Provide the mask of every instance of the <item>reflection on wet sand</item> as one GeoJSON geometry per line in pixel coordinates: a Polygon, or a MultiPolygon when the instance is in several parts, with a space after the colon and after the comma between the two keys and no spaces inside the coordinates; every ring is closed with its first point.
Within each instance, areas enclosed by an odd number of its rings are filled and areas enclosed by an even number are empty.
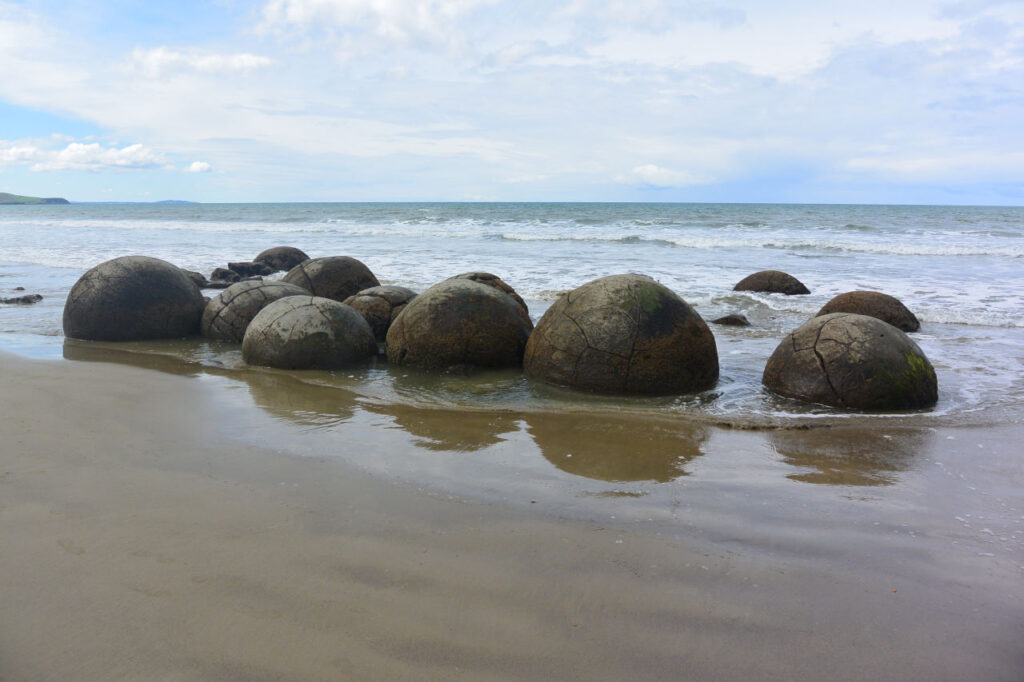
{"type": "Polygon", "coordinates": [[[348,391],[337,387],[319,385],[313,382],[305,381],[280,371],[255,369],[250,371],[233,373],[231,377],[243,380],[247,385],[255,404],[274,417],[282,418],[303,426],[322,428],[333,426],[348,420],[353,416],[356,403],[355,396],[348,391]]]}
{"type": "Polygon", "coordinates": [[[647,481],[664,482],[686,475],[685,464],[702,453],[708,432],[702,426],[679,422],[664,422],[647,418],[639,423],[635,416],[619,416],[603,414],[524,414],[529,432],[546,459],[563,471],[579,476],[611,482],[647,481]]]}
{"type": "Polygon", "coordinates": [[[125,343],[114,344],[110,343],[65,339],[62,351],[63,357],[68,360],[90,362],[109,362],[151,369],[180,376],[197,376],[203,373],[203,368],[196,363],[189,362],[180,356],[174,356],[138,350],[125,343]]]}
{"type": "Polygon", "coordinates": [[[416,445],[425,449],[437,451],[476,451],[503,441],[501,435],[518,430],[519,416],[501,412],[436,409],[397,404],[364,405],[368,411],[391,418],[396,426],[418,439],[416,445]]]}
{"type": "Polygon", "coordinates": [[[839,427],[805,430],[771,431],[769,438],[770,445],[788,464],[806,470],[799,473],[791,473],[787,477],[793,480],[817,484],[863,486],[881,486],[895,484],[899,473],[908,470],[917,454],[925,447],[932,434],[930,430],[898,428],[871,431],[863,428],[848,428],[839,427]]]}

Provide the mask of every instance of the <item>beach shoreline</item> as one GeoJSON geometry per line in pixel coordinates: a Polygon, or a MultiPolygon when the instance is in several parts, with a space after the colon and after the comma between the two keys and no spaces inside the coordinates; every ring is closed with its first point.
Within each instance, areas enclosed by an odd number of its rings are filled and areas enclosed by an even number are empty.
{"type": "MultiPolygon", "coordinates": [[[[1019,425],[935,431],[917,446],[914,462],[888,489],[783,479],[777,494],[794,508],[769,505],[759,519],[751,501],[735,505],[733,519],[703,499],[702,485],[737,501],[759,490],[728,479],[737,469],[711,470],[707,462],[764,458],[766,434],[714,431],[676,494],[694,500],[659,518],[641,519],[660,504],[657,493],[634,498],[603,497],[568,488],[581,504],[560,504],[555,482],[586,474],[558,471],[533,500],[499,492],[459,495],[455,488],[339,457],[324,447],[375,449],[373,457],[401,462],[431,454],[410,432],[353,417],[326,430],[270,414],[247,394],[201,376],[181,376],[118,364],[33,360],[2,354],[3,400],[0,531],[5,539],[0,568],[7,579],[0,595],[0,678],[5,680],[96,679],[814,679],[1018,679],[1024,667],[1024,605],[1017,589],[1021,575],[1021,466],[1010,451],[1022,434],[1019,425]],[[987,517],[968,530],[941,521],[980,482],[978,502],[987,517]],[[876,491],[864,518],[847,525],[839,509],[866,491],[876,491]],[[902,487],[898,503],[877,491],[902,487]],[[823,538],[832,509],[835,540],[823,538]]],[[[773,440],[776,453],[799,460],[800,447],[773,440]]],[[[509,438],[487,447],[525,452],[524,442],[509,438]]],[[[800,442],[817,449],[839,439],[800,442]]]]}

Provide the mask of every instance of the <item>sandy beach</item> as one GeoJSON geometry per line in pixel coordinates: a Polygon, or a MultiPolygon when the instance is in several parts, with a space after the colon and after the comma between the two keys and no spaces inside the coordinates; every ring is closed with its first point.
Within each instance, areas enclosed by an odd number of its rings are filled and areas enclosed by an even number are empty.
{"type": "MultiPolygon", "coordinates": [[[[1024,670],[1024,602],[1020,588],[1020,459],[1011,450],[1022,434],[1017,426],[933,433],[916,459],[960,462],[914,476],[913,504],[901,511],[881,501],[882,515],[902,513],[927,539],[880,529],[874,537],[836,523],[836,538],[824,540],[814,510],[757,517],[750,502],[736,504],[736,517],[706,527],[622,522],[553,503],[554,495],[514,504],[479,496],[460,496],[363,471],[335,457],[309,455],[294,423],[272,419],[252,401],[234,398],[208,376],[180,376],[121,364],[29,360],[0,355],[4,412],[0,466],[0,574],[0,680],[23,680],[648,679],[1019,680],[1024,670]],[[983,497],[1016,532],[1012,550],[971,545],[973,533],[952,534],[935,521],[955,512],[963,471],[974,467],[968,484],[984,481],[983,497]],[[236,437],[248,421],[266,423],[263,447],[236,437]],[[986,459],[956,449],[967,442],[986,459]],[[746,524],[754,530],[746,539],[734,531],[746,524]]],[[[743,453],[767,436],[720,430],[706,443],[704,460],[716,452],[743,453]]],[[[338,446],[372,447],[372,432],[352,419],[348,431],[333,431],[338,446]]],[[[388,458],[403,438],[411,451],[417,447],[409,433],[390,431],[375,456],[388,458]]],[[[859,488],[801,485],[793,490],[826,490],[846,497],[859,488]]],[[[805,444],[810,452],[846,438],[820,435],[805,444]]],[[[797,446],[775,433],[777,449],[801,457],[797,446]]],[[[832,472],[843,478],[841,457],[832,472]]]]}

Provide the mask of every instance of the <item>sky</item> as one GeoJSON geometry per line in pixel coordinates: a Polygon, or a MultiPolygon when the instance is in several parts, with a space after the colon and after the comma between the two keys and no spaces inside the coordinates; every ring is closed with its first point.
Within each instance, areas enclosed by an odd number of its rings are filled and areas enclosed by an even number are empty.
{"type": "Polygon", "coordinates": [[[645,201],[1024,205],[1024,0],[810,2],[801,0],[698,2],[655,0],[221,0],[161,2],[130,0],[0,1],[0,191],[84,201],[185,199],[199,201],[645,201]]]}

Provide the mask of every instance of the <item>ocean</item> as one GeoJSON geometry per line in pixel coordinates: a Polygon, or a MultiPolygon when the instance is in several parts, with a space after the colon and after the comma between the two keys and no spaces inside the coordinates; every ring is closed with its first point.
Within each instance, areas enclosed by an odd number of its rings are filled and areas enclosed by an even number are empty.
{"type": "MultiPolygon", "coordinates": [[[[268,246],[298,246],[311,256],[348,255],[364,261],[383,283],[403,285],[419,291],[444,278],[467,271],[489,271],[502,277],[525,298],[535,321],[559,294],[603,275],[632,272],[650,275],[678,293],[708,321],[729,313],[742,313],[753,323],[748,329],[711,325],[720,352],[721,378],[715,389],[696,395],[635,399],[595,397],[539,386],[516,373],[490,373],[476,380],[424,376],[412,381],[382,366],[320,381],[337,382],[369,400],[421,406],[555,411],[583,406],[681,416],[699,421],[756,427],[792,424],[794,420],[909,419],[916,424],[974,424],[1020,420],[1024,394],[1024,208],[832,205],[525,203],[389,203],[255,204],[77,204],[62,206],[11,206],[0,209],[0,293],[8,297],[16,287],[45,296],[36,306],[0,306],[0,348],[35,357],[65,356],[60,315],[68,290],[85,270],[116,255],[147,254],[205,274],[230,261],[249,260],[268,246]],[[937,369],[941,394],[936,408],[909,414],[864,416],[775,398],[761,389],[760,377],[766,359],[784,335],[814,315],[833,295],[857,289],[877,290],[898,297],[920,318],[923,328],[913,336],[937,369]],[[735,282],[763,268],[783,270],[803,281],[813,293],[794,297],[731,291],[735,282]]],[[[239,366],[238,350],[199,342],[179,349],[178,354],[211,366],[239,366]]]]}

